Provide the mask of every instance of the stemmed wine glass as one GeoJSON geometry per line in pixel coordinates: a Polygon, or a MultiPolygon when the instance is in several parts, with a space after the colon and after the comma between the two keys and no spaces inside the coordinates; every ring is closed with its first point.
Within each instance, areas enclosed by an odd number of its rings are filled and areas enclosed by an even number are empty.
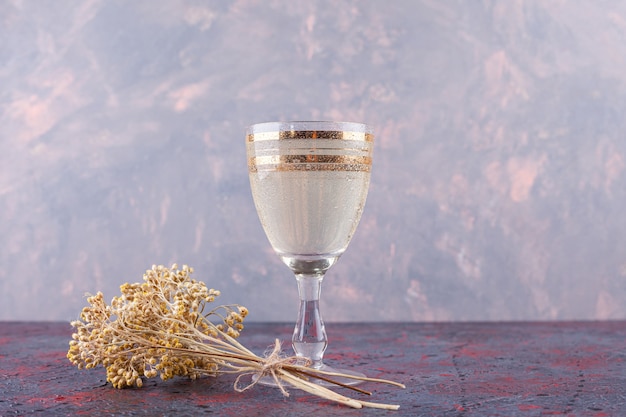
{"type": "MultiPolygon", "coordinates": [[[[292,339],[292,345],[296,355],[310,359],[313,368],[362,376],[356,372],[331,368],[323,363],[323,355],[328,343],[319,303],[321,286],[325,273],[345,251],[358,225],[366,199],[369,185],[374,136],[370,127],[360,123],[321,121],[298,121],[294,122],[274,122],[255,124],[248,128],[246,140],[249,175],[252,193],[257,212],[265,232],[274,250],[295,275],[300,299],[300,307],[292,339]]],[[[340,382],[354,384],[360,381],[351,379],[340,382]]]]}

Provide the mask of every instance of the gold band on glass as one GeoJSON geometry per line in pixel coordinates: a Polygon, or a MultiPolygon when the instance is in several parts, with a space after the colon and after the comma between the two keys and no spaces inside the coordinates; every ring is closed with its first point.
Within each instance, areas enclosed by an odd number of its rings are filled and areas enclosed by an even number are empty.
{"type": "Polygon", "coordinates": [[[369,172],[371,168],[372,159],[368,156],[325,155],[270,155],[266,156],[252,157],[248,159],[249,172],[268,171],[360,171],[369,172]]]}
{"type": "Polygon", "coordinates": [[[357,156],[335,155],[268,155],[268,156],[249,157],[248,164],[251,165],[273,165],[285,163],[289,164],[302,163],[310,164],[319,163],[350,164],[360,164],[371,165],[372,158],[368,156],[357,156]]]}
{"type": "Polygon", "coordinates": [[[333,163],[323,164],[308,164],[300,163],[298,164],[287,164],[265,165],[249,165],[248,168],[250,173],[261,172],[308,171],[324,171],[347,172],[371,172],[371,165],[353,164],[337,164],[333,163]]]}
{"type": "Polygon", "coordinates": [[[247,135],[247,141],[251,142],[273,140],[298,139],[329,139],[350,140],[366,142],[373,142],[374,138],[374,135],[370,133],[347,131],[308,131],[297,130],[293,131],[282,131],[262,132],[250,134],[247,135]]]}

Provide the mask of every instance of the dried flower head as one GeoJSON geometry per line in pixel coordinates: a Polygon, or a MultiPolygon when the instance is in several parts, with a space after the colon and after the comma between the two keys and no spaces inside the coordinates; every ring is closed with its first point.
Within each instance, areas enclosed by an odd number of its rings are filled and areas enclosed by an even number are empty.
{"type": "MultiPolygon", "coordinates": [[[[243,328],[243,322],[249,311],[244,306],[236,305],[208,306],[220,295],[219,291],[208,288],[204,283],[191,278],[193,269],[184,264],[180,270],[175,263],[171,268],[156,265],[145,272],[142,283],[124,284],[120,287],[121,295],[114,297],[109,306],[100,292],[87,298],[88,304],[81,312],[80,319],[70,323],[75,329],[69,344],[68,359],[80,369],[89,369],[101,365],[106,368],[107,379],[115,388],[141,387],[145,378],[161,377],[164,381],[178,375],[194,379],[202,375],[217,375],[222,372],[239,373],[234,389],[241,391],[251,388],[258,378],[243,388],[239,386],[241,378],[252,374],[261,377],[267,375],[274,378],[284,395],[289,395],[284,387],[285,383],[327,399],[339,402],[356,408],[369,407],[397,409],[397,406],[359,401],[338,394],[309,380],[310,376],[332,382],[329,376],[352,377],[348,375],[330,374],[307,367],[309,360],[296,357],[285,357],[280,350],[280,344],[277,340],[273,352],[267,357],[259,357],[235,340],[243,328]]],[[[391,381],[364,378],[365,380],[404,386],[391,381]]]]}
{"type": "Polygon", "coordinates": [[[186,376],[194,379],[203,374],[216,374],[222,361],[194,353],[199,345],[213,339],[224,338],[224,333],[235,339],[243,328],[243,321],[249,310],[241,306],[222,306],[209,310],[207,306],[220,295],[219,291],[207,288],[205,284],[190,278],[193,269],[185,265],[180,270],[175,263],[171,268],[154,266],[144,274],[144,283],[124,284],[120,286],[121,295],[113,298],[110,305],[106,305],[101,292],[87,298],[89,305],[82,310],[79,320],[71,323],[75,330],[68,354],[68,359],[79,368],[92,368],[101,364],[107,369],[107,380],[117,388],[142,385],[142,377],[150,378],[158,375],[164,380],[177,376],[186,376]],[[177,354],[172,355],[172,349],[177,349],[177,354]]]}

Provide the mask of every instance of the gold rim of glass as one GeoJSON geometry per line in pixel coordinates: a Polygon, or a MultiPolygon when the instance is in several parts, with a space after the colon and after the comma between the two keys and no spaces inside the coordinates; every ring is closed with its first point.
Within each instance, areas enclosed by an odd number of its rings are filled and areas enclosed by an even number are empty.
{"type": "Polygon", "coordinates": [[[247,132],[247,141],[250,142],[276,140],[299,139],[335,139],[368,142],[372,142],[374,138],[372,130],[369,126],[362,123],[348,122],[318,121],[294,121],[290,122],[267,122],[254,124],[248,127],[247,132]]]}

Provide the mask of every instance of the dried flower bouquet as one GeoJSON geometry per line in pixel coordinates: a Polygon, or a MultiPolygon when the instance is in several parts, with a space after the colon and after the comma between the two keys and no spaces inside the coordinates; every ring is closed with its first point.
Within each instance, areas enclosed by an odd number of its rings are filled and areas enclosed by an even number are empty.
{"type": "MultiPolygon", "coordinates": [[[[141,387],[144,379],[159,376],[163,381],[179,375],[194,379],[204,375],[216,376],[222,373],[238,373],[233,389],[240,392],[250,388],[262,377],[272,377],[284,395],[289,396],[285,386],[292,386],[323,398],[357,408],[368,407],[388,409],[399,409],[397,405],[374,403],[347,397],[315,382],[315,380],[324,380],[340,386],[333,378],[355,378],[349,375],[328,373],[308,367],[308,359],[283,355],[278,339],[269,355],[265,357],[258,356],[236,340],[249,310],[240,305],[224,305],[211,309],[207,308],[221,293],[216,290],[207,288],[205,284],[190,277],[194,270],[185,265],[180,270],[175,263],[171,268],[155,265],[143,275],[143,283],[124,284],[120,287],[121,295],[113,298],[110,305],[105,303],[102,292],[87,298],[88,306],[84,307],[78,320],[71,323],[75,330],[69,344],[68,359],[80,369],[89,369],[101,365],[106,368],[107,380],[116,388],[141,387]],[[244,378],[251,378],[251,382],[243,383],[244,378]]],[[[367,381],[389,384],[404,388],[404,385],[392,381],[369,378],[357,378],[367,381]]],[[[371,394],[358,388],[346,387],[362,393],[371,394]]]]}

